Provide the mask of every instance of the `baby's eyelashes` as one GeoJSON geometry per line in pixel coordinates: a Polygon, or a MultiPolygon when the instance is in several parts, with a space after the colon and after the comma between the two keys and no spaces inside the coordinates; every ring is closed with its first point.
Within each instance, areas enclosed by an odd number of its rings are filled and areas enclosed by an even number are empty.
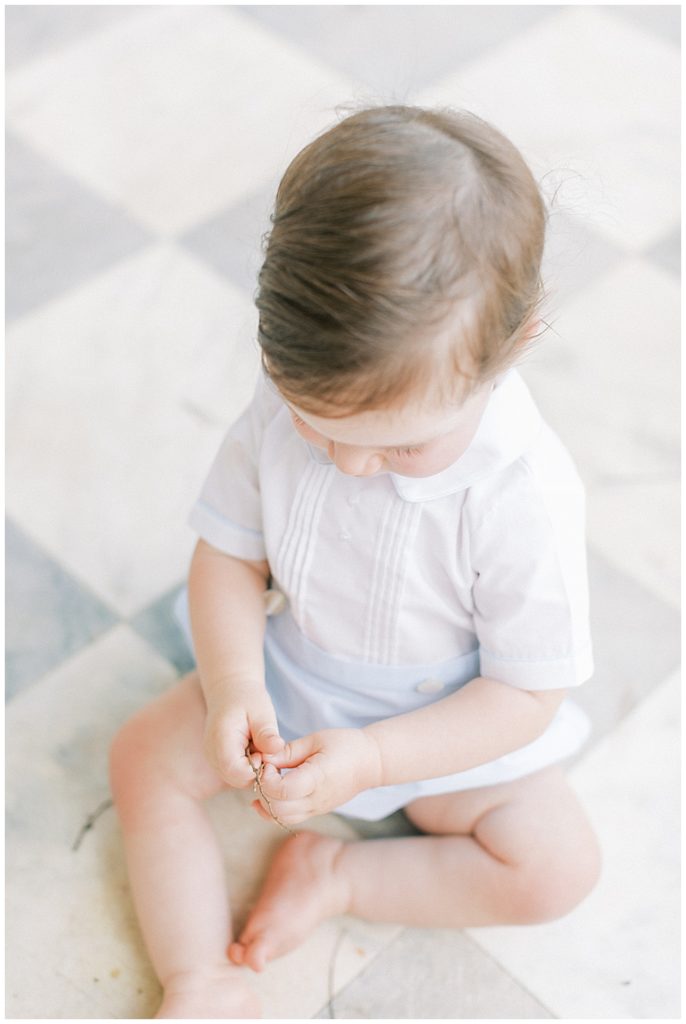
{"type": "Polygon", "coordinates": [[[396,448],[389,451],[388,454],[402,455],[407,456],[419,455],[424,451],[424,447],[412,447],[410,448],[396,448]]]}

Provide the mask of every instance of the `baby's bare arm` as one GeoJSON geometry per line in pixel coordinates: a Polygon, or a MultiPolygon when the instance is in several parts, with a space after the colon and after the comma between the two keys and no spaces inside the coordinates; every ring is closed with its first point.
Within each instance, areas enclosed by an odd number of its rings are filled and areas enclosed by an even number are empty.
{"type": "Polygon", "coordinates": [[[192,559],[188,584],[191,625],[198,667],[204,694],[209,703],[226,692],[235,683],[242,685],[252,682],[259,687],[264,686],[264,662],[262,648],[265,625],[264,595],[269,579],[268,562],[251,562],[227,555],[199,539],[192,559]]]}
{"type": "Polygon", "coordinates": [[[363,730],[377,746],[380,779],[373,785],[386,785],[452,774],[486,763],[532,742],[541,735],[552,719],[566,693],[564,689],[527,691],[484,677],[477,677],[453,694],[419,710],[374,723],[363,730]]]}
{"type": "Polygon", "coordinates": [[[450,696],[418,710],[376,722],[361,729],[326,729],[287,743],[281,751],[266,756],[267,765],[262,780],[263,792],[270,800],[272,812],[286,825],[295,825],[315,814],[322,814],[349,800],[364,789],[437,777],[467,770],[497,758],[531,742],[544,731],[565,695],[565,690],[526,691],[483,677],[478,677],[450,696]],[[276,769],[292,769],[281,777],[276,769]]]}
{"type": "Polygon", "coordinates": [[[231,785],[247,785],[254,777],[244,750],[250,742],[256,750],[274,752],[282,746],[272,705],[266,691],[263,646],[265,623],[264,593],[270,576],[268,562],[250,562],[222,553],[200,539],[193,555],[188,582],[191,625],[199,675],[208,710],[205,751],[211,763],[231,785]]]}

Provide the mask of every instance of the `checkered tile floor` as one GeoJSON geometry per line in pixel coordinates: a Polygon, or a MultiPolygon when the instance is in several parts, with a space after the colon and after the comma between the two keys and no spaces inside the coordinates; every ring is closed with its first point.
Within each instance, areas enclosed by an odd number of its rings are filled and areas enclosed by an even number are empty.
{"type": "MultiPolygon", "coordinates": [[[[190,666],[169,612],[195,542],[184,520],[223,431],[250,395],[257,364],[252,296],[273,190],[289,159],[348,103],[404,102],[466,106],[495,123],[523,149],[552,203],[546,265],[552,329],[523,371],[544,413],[572,450],[587,485],[596,675],[580,694],[595,723],[594,740],[570,772],[604,842],[606,872],[596,892],[568,918],[546,926],[460,932],[374,927],[349,919],[335,921],[256,980],[268,1017],[329,1017],[329,966],[342,929],[334,973],[335,1015],[350,1018],[629,1018],[678,1016],[677,855],[678,590],[679,6],[85,6],[7,6],[7,537],[8,1017],[133,1018],[152,1014],[159,994],[132,916],[119,833],[107,800],[106,749],[117,724],[190,666]]],[[[226,836],[227,861],[240,921],[279,836],[229,793],[212,807],[226,836]]],[[[320,823],[331,832],[350,828],[332,816],[320,823]]]]}

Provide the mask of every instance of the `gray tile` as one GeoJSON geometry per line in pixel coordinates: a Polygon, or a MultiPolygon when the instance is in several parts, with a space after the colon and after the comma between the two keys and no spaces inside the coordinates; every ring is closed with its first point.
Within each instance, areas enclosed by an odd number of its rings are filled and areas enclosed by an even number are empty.
{"type": "Polygon", "coordinates": [[[588,712],[593,724],[592,744],[608,733],[680,663],[680,616],[674,608],[662,601],[630,577],[620,572],[594,551],[589,551],[589,571],[591,602],[591,626],[593,638],[595,666],[594,677],[572,694],[575,700],[588,712]]]}
{"type": "Polygon", "coordinates": [[[486,50],[557,10],[556,6],[452,5],[307,5],[303,6],[237,5],[231,7],[258,21],[268,29],[283,36],[373,90],[378,101],[407,101],[410,93],[459,68],[486,50]]]}
{"type": "Polygon", "coordinates": [[[182,588],[181,584],[134,616],[129,623],[132,628],[176,667],[180,674],[185,674],[194,668],[195,662],[173,614],[173,606],[177,595],[182,588]]]}
{"type": "Polygon", "coordinates": [[[676,46],[680,47],[681,9],[681,4],[661,5],[604,5],[601,9],[613,13],[617,13],[631,21],[636,25],[655,33],[676,46]]]}
{"type": "Polygon", "coordinates": [[[106,203],[37,155],[31,148],[10,133],[6,141],[6,317],[12,320],[144,246],[150,241],[150,235],[124,212],[106,203]]]}
{"type": "Polygon", "coordinates": [[[681,273],[681,234],[680,227],[676,229],[643,254],[648,259],[661,268],[670,272],[680,279],[681,273]]]}
{"type": "Polygon", "coordinates": [[[186,248],[218,272],[252,295],[257,287],[257,277],[263,258],[262,237],[270,228],[270,215],[278,182],[274,181],[266,187],[184,235],[178,241],[186,248]]]}
{"type": "Polygon", "coordinates": [[[621,250],[588,228],[569,211],[554,203],[550,211],[547,228],[542,273],[546,286],[552,294],[554,306],[562,305],[567,299],[619,265],[624,255],[621,250]]]}
{"type": "Polygon", "coordinates": [[[426,929],[408,928],[378,956],[363,973],[336,995],[335,999],[318,1014],[318,1018],[359,1019],[548,1019],[553,1016],[491,958],[480,950],[462,932],[448,929],[426,929]]]}
{"type": "Polygon", "coordinates": [[[9,699],[114,625],[118,619],[102,602],[91,594],[42,551],[9,520],[6,527],[6,695],[9,699]]]}
{"type": "Polygon", "coordinates": [[[6,5],[5,10],[5,34],[6,68],[10,70],[30,60],[50,53],[90,32],[94,31],[124,17],[155,8],[136,5],[127,6],[61,5],[50,6],[34,5],[6,5]]]}

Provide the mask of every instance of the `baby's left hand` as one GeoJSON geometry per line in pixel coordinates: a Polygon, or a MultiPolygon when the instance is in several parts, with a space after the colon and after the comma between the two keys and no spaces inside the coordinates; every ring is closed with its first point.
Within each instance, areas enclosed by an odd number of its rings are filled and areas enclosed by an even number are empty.
{"type": "MultiPolygon", "coordinates": [[[[376,786],[381,775],[378,748],[374,740],[362,729],[329,729],[313,733],[287,744],[279,753],[262,755],[265,768],[261,778],[261,787],[269,801],[274,814],[283,824],[293,826],[313,816],[324,814],[345,803],[361,791],[376,786]],[[286,775],[280,777],[278,769],[291,768],[286,775]]],[[[266,818],[272,818],[262,800],[259,804],[266,818]]]]}

